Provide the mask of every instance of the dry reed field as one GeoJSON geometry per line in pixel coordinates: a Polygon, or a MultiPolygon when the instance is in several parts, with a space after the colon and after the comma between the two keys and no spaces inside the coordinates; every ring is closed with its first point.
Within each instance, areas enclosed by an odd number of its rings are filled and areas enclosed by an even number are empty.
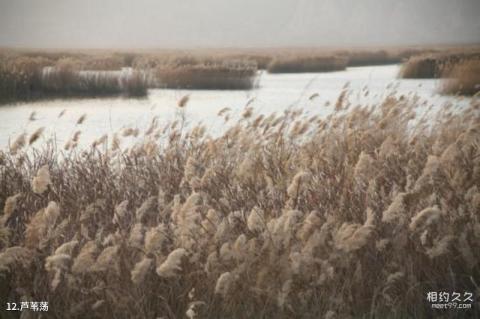
{"type": "Polygon", "coordinates": [[[345,70],[346,67],[355,66],[380,65],[400,63],[408,59],[402,68],[401,77],[408,78],[423,78],[440,77],[456,63],[472,57],[478,57],[478,52],[473,49],[432,47],[414,48],[395,48],[373,49],[362,48],[349,50],[337,49],[300,48],[294,49],[255,49],[193,50],[107,51],[70,50],[58,51],[18,50],[0,49],[0,103],[50,98],[69,97],[94,97],[115,95],[140,97],[147,95],[149,88],[214,89],[247,90],[255,87],[257,70],[266,70],[271,73],[327,72],[345,70]],[[120,78],[111,71],[119,72],[123,68],[129,68],[133,70],[127,78],[120,78]]]}
{"type": "Polygon", "coordinates": [[[244,60],[208,61],[209,60],[198,61],[195,59],[184,59],[180,61],[177,60],[172,63],[163,64],[156,67],[154,74],[157,81],[158,87],[164,88],[183,89],[208,89],[246,90],[254,88],[257,71],[257,67],[255,63],[250,63],[244,60]]]}
{"type": "Polygon", "coordinates": [[[404,63],[400,72],[400,77],[409,79],[419,78],[423,79],[428,78],[439,78],[448,76],[453,68],[458,64],[467,61],[480,59],[480,49],[475,48],[461,50],[457,49],[453,49],[450,51],[415,55],[411,57],[404,63]]]}
{"type": "Polygon", "coordinates": [[[414,56],[409,59],[403,64],[399,75],[401,78],[414,79],[443,78],[439,92],[443,94],[472,96],[480,92],[480,50],[467,50],[460,52],[442,53],[414,56]]]}
{"type": "Polygon", "coordinates": [[[380,65],[397,64],[403,62],[412,56],[423,54],[436,50],[435,49],[426,47],[424,48],[413,48],[395,48],[376,50],[368,50],[364,49],[345,51],[338,51],[337,54],[344,56],[348,58],[348,66],[363,66],[380,65]]]}
{"type": "MultiPolygon", "coordinates": [[[[445,318],[453,314],[431,309],[425,295],[431,291],[468,291],[480,295],[480,101],[473,98],[468,109],[458,110],[452,104],[433,117],[427,114],[417,118],[418,100],[414,97],[387,97],[382,103],[369,107],[353,107],[342,96],[331,107],[336,110],[325,119],[308,116],[301,110],[291,109],[279,115],[258,115],[247,105],[241,119],[222,136],[211,138],[202,126],[184,130],[182,118],[161,128],[155,118],[145,131],[131,128],[97,139],[87,150],[76,147],[82,132],[74,133],[64,149],[54,141],[38,146],[41,130],[30,136],[21,135],[0,153],[0,205],[3,209],[0,221],[0,300],[44,300],[49,302],[49,311],[44,318],[445,318]],[[134,145],[122,147],[123,139],[137,137],[134,145]]],[[[473,308],[452,313],[458,318],[479,317],[480,302],[476,298],[473,308]]],[[[218,113],[221,118],[230,115],[226,109],[218,113]]],[[[2,310],[2,319],[13,315],[2,310]]],[[[87,117],[76,121],[79,127],[87,117]]],[[[188,106],[185,100],[179,112],[188,106]]]]}
{"type": "Polygon", "coordinates": [[[336,56],[285,56],[274,58],[268,66],[267,69],[269,73],[288,73],[311,72],[325,72],[345,70],[348,62],[348,58],[336,56]]]}
{"type": "Polygon", "coordinates": [[[80,97],[87,96],[92,97],[118,95],[139,97],[146,96],[148,88],[179,88],[202,89],[235,89],[244,90],[254,87],[257,68],[256,62],[250,59],[246,60],[239,60],[226,57],[220,58],[211,58],[186,55],[175,55],[171,54],[159,55],[124,53],[98,54],[51,52],[38,52],[34,51],[25,53],[8,52],[0,57],[0,102],[10,102],[20,100],[32,100],[41,98],[62,97],[80,97]],[[134,68],[124,78],[118,74],[123,67],[134,68]]]}
{"type": "Polygon", "coordinates": [[[442,88],[442,92],[446,94],[473,95],[480,93],[480,58],[476,59],[473,59],[460,62],[454,65],[445,76],[448,80],[445,80],[442,88]]]}
{"type": "Polygon", "coordinates": [[[10,102],[20,100],[32,100],[41,98],[62,97],[80,97],[87,96],[92,97],[110,95],[143,96],[147,95],[147,86],[148,82],[145,74],[137,71],[133,72],[126,78],[120,78],[107,72],[109,68],[104,60],[99,60],[92,64],[70,57],[54,60],[42,57],[9,56],[0,58],[0,102],[10,102]],[[82,70],[89,69],[99,71],[94,74],[82,74],[82,70]]]}

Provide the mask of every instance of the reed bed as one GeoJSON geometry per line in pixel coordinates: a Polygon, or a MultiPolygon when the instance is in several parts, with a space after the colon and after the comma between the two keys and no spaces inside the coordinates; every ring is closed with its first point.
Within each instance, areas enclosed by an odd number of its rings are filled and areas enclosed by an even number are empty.
{"type": "Polygon", "coordinates": [[[466,95],[474,95],[480,93],[480,59],[472,59],[455,64],[451,70],[447,74],[443,75],[446,77],[440,91],[445,94],[466,95]]]}
{"type": "Polygon", "coordinates": [[[42,75],[42,69],[50,63],[48,60],[41,58],[32,58],[22,57],[11,60],[9,57],[3,57],[0,61],[0,101],[9,101],[21,97],[28,99],[34,98],[37,92],[41,89],[42,75]]]}
{"type": "Polygon", "coordinates": [[[348,58],[337,56],[281,56],[272,60],[267,69],[269,73],[291,73],[314,72],[325,72],[345,70],[348,62],[348,58]]]}
{"type": "Polygon", "coordinates": [[[402,65],[399,76],[402,78],[441,78],[443,79],[439,89],[440,93],[445,94],[474,95],[478,93],[480,81],[479,75],[480,59],[480,51],[476,50],[468,50],[460,52],[440,53],[416,56],[410,58],[407,62],[402,65]]]}
{"type": "Polygon", "coordinates": [[[128,96],[146,96],[148,88],[232,89],[252,89],[256,83],[256,70],[263,69],[273,73],[312,72],[324,72],[344,70],[348,66],[380,65],[385,64],[398,63],[410,57],[402,69],[401,76],[407,78],[419,78],[440,77],[458,62],[474,56],[478,56],[478,49],[474,48],[411,48],[359,49],[352,50],[301,48],[292,49],[281,48],[277,49],[204,50],[112,51],[41,51],[0,49],[0,103],[55,97],[127,95],[128,96]],[[119,72],[123,68],[133,69],[132,78],[128,80],[122,78],[117,81],[106,71],[119,72]],[[49,73],[46,80],[42,78],[46,67],[53,67],[57,74],[49,73]],[[96,71],[98,76],[87,75],[84,71],[96,71]]]}
{"type": "Polygon", "coordinates": [[[157,66],[154,72],[159,87],[163,88],[184,89],[188,89],[247,90],[254,87],[257,73],[257,68],[256,64],[245,61],[224,61],[220,62],[214,61],[203,61],[189,60],[185,59],[181,60],[176,59],[175,61],[157,66]]]}
{"type": "Polygon", "coordinates": [[[32,100],[41,98],[62,97],[79,97],[87,96],[92,97],[110,95],[143,96],[147,95],[147,79],[143,72],[137,71],[132,72],[127,76],[122,78],[113,72],[99,71],[84,72],[86,65],[83,61],[72,58],[64,58],[54,61],[45,58],[16,57],[0,59],[0,102],[8,102],[20,100],[32,100]]]}
{"type": "Polygon", "coordinates": [[[409,59],[406,63],[402,65],[400,72],[400,77],[408,79],[418,79],[439,78],[444,71],[445,65],[439,60],[432,56],[417,56],[409,59]]]}
{"type": "Polygon", "coordinates": [[[238,53],[240,54],[235,54],[220,56],[220,58],[227,58],[233,60],[239,60],[243,61],[252,62],[256,64],[258,70],[266,70],[273,59],[273,55],[265,53],[238,53]]]}
{"type": "MultiPolygon", "coordinates": [[[[63,152],[54,142],[35,148],[37,142],[25,134],[12,141],[10,148],[0,153],[0,205],[3,209],[0,231],[0,300],[44,300],[49,302],[48,318],[109,318],[421,318],[443,316],[446,310],[432,310],[425,297],[428,291],[480,292],[480,188],[480,103],[474,99],[468,109],[461,111],[447,107],[433,119],[416,118],[418,100],[412,97],[396,98],[392,95],[373,107],[352,107],[344,97],[339,97],[332,115],[325,119],[309,116],[301,110],[291,109],[280,115],[256,115],[252,107],[247,107],[238,123],[220,137],[210,137],[202,125],[185,130],[182,118],[161,128],[155,118],[144,132],[132,128],[96,139],[87,150],[74,147],[82,135],[75,133],[63,152]],[[134,145],[121,148],[122,139],[134,139],[134,145]]],[[[478,317],[480,306],[477,298],[472,309],[458,310],[459,317],[478,317]]],[[[218,114],[223,117],[229,116],[227,108],[218,114]]],[[[2,308],[2,317],[10,315],[2,308]]]]}
{"type": "Polygon", "coordinates": [[[47,51],[30,50],[26,51],[11,51],[12,56],[21,57],[38,58],[42,58],[50,61],[54,64],[59,61],[65,59],[74,60],[77,64],[77,68],[92,70],[111,70],[109,71],[120,70],[122,67],[129,66],[128,63],[132,61],[134,54],[125,52],[114,52],[110,53],[106,52],[84,51],[47,51]]]}
{"type": "Polygon", "coordinates": [[[428,49],[419,50],[421,49],[397,49],[395,50],[391,49],[389,50],[362,50],[341,52],[339,53],[347,57],[348,57],[348,66],[360,66],[383,65],[396,64],[401,63],[405,60],[412,56],[422,54],[428,49]]]}
{"type": "Polygon", "coordinates": [[[409,58],[402,66],[400,73],[400,78],[414,79],[418,78],[422,79],[427,78],[439,78],[447,76],[456,65],[466,61],[480,59],[480,50],[476,49],[477,50],[466,50],[460,52],[456,50],[452,52],[444,52],[429,54],[423,54],[409,58]]]}

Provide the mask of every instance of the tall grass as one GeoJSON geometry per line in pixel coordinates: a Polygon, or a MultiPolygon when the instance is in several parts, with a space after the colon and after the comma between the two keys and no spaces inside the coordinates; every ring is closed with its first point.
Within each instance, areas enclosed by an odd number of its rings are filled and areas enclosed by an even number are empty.
{"type": "Polygon", "coordinates": [[[450,52],[416,56],[410,58],[402,67],[399,75],[403,78],[444,78],[440,88],[440,93],[447,94],[474,95],[479,92],[479,87],[480,81],[479,74],[479,68],[480,54],[478,50],[468,50],[460,52],[456,51],[450,52]]]}
{"type": "Polygon", "coordinates": [[[400,73],[400,78],[440,78],[449,73],[455,65],[464,61],[480,58],[480,50],[470,50],[460,51],[454,50],[451,52],[443,52],[432,54],[423,54],[409,58],[402,66],[400,73]]]}
{"type": "MultiPolygon", "coordinates": [[[[248,108],[239,123],[217,138],[209,137],[202,126],[186,131],[176,122],[160,128],[154,119],[141,139],[127,149],[118,149],[121,134],[100,138],[87,150],[73,149],[63,152],[51,144],[37,150],[20,142],[0,153],[0,206],[4,207],[0,230],[0,300],[44,300],[49,302],[48,318],[93,318],[376,318],[420,318],[442,316],[442,310],[432,310],[425,298],[429,291],[479,292],[480,228],[480,136],[478,100],[472,100],[471,107],[463,112],[444,112],[427,122],[415,119],[417,99],[389,97],[374,108],[357,108],[344,112],[349,105],[338,101],[335,113],[324,120],[291,108],[282,115],[257,116],[248,108]]],[[[471,309],[462,310],[466,317],[479,317],[478,299],[471,309]]],[[[8,315],[2,307],[2,316],[8,315]]]]}
{"type": "Polygon", "coordinates": [[[289,73],[312,72],[324,72],[344,70],[347,66],[348,58],[337,56],[281,56],[272,60],[267,69],[271,73],[289,73]]]}
{"type": "Polygon", "coordinates": [[[170,55],[160,56],[152,55],[118,54],[110,56],[88,55],[75,55],[65,56],[60,53],[49,53],[39,54],[39,57],[30,57],[35,52],[22,55],[10,54],[0,57],[0,102],[56,97],[122,95],[131,96],[146,96],[148,88],[230,89],[250,89],[254,86],[257,68],[254,60],[239,60],[215,57],[211,58],[186,55],[170,55]],[[128,71],[119,72],[123,65],[134,66],[128,71]]]}
{"type": "Polygon", "coordinates": [[[55,97],[123,95],[130,96],[145,96],[148,88],[234,89],[249,89],[255,86],[256,69],[266,69],[272,73],[313,72],[343,71],[347,66],[377,65],[397,63],[411,57],[403,66],[401,76],[407,78],[421,78],[438,77],[457,62],[478,55],[478,49],[458,48],[454,49],[420,48],[359,49],[351,50],[304,48],[281,48],[275,49],[213,50],[171,50],[126,52],[102,51],[65,51],[0,50],[0,103],[11,101],[55,97]],[[121,69],[127,67],[133,69],[132,77],[128,81],[125,77],[114,79],[114,74],[119,74],[121,69]],[[46,67],[51,67],[46,77],[44,78],[46,67]],[[429,55],[417,55],[429,51],[429,55]],[[92,71],[97,71],[94,77],[92,71]]]}
{"type": "Polygon", "coordinates": [[[339,52],[348,58],[348,66],[359,66],[382,65],[397,64],[402,62],[412,56],[424,53],[428,49],[419,50],[421,49],[408,49],[373,50],[355,50],[351,51],[339,52]]]}
{"type": "Polygon", "coordinates": [[[435,78],[439,78],[444,71],[445,64],[432,56],[416,56],[409,59],[402,67],[400,73],[400,78],[413,79],[417,79],[424,78],[422,79],[435,78]]]}
{"type": "MultiPolygon", "coordinates": [[[[240,53],[238,54],[224,55],[223,57],[233,60],[238,60],[249,61],[254,62],[259,70],[266,70],[271,62],[274,56],[268,53],[240,53]]],[[[220,58],[222,58],[222,57],[221,55],[220,58]]]]}
{"type": "Polygon", "coordinates": [[[248,61],[224,61],[220,62],[212,61],[204,61],[198,62],[195,60],[186,60],[180,61],[176,60],[173,62],[158,66],[155,71],[155,75],[158,82],[159,87],[165,88],[184,89],[238,89],[242,90],[254,88],[257,69],[256,64],[249,63],[248,61]]]}
{"type": "Polygon", "coordinates": [[[136,96],[144,96],[147,92],[147,78],[142,72],[136,71],[121,79],[118,73],[103,71],[84,71],[85,65],[83,61],[71,58],[64,58],[54,61],[43,58],[15,57],[0,59],[0,102],[6,102],[20,100],[30,100],[40,98],[58,97],[119,95],[136,96]]]}
{"type": "Polygon", "coordinates": [[[63,59],[75,60],[77,64],[81,64],[82,68],[90,70],[118,70],[125,66],[128,66],[128,63],[132,61],[134,54],[130,53],[119,53],[80,51],[47,51],[30,50],[26,51],[15,51],[12,53],[16,56],[20,56],[34,58],[44,58],[55,63],[63,59]]]}
{"type": "Polygon", "coordinates": [[[449,94],[470,95],[474,95],[480,92],[480,59],[474,59],[461,62],[453,66],[453,67],[448,73],[444,75],[445,79],[441,89],[442,93],[449,94]]]}
{"type": "Polygon", "coordinates": [[[0,101],[7,101],[14,100],[20,97],[27,99],[34,98],[41,89],[42,83],[42,71],[44,67],[48,65],[51,62],[42,58],[31,58],[23,57],[12,59],[8,57],[3,57],[0,61],[0,101]]]}

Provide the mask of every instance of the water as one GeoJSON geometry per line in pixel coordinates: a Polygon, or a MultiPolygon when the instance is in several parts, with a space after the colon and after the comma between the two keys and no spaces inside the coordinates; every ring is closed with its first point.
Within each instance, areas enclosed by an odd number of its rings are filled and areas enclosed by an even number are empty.
{"type": "Polygon", "coordinates": [[[262,72],[259,76],[259,88],[248,91],[171,90],[163,89],[150,90],[148,97],[143,99],[106,98],[96,99],[76,99],[41,101],[0,106],[0,150],[4,148],[22,132],[31,133],[41,127],[46,127],[42,138],[44,141],[54,136],[58,144],[63,145],[77,129],[82,131],[81,144],[87,145],[104,134],[111,134],[128,127],[146,129],[154,116],[158,116],[160,125],[179,119],[177,101],[187,93],[191,96],[184,111],[189,125],[199,122],[206,124],[210,133],[218,133],[225,129],[226,125],[222,117],[217,116],[218,111],[229,106],[232,119],[240,116],[249,100],[256,114],[270,114],[274,112],[278,114],[290,107],[301,107],[310,115],[326,116],[333,110],[335,103],[345,84],[349,82],[350,94],[348,98],[352,105],[371,105],[377,103],[393,92],[399,95],[417,94],[420,98],[422,104],[424,99],[437,110],[447,103],[451,102],[458,106],[467,105],[470,99],[461,99],[454,97],[440,96],[437,92],[439,80],[397,80],[399,65],[384,66],[356,67],[343,71],[328,73],[272,74],[262,72]],[[85,113],[86,119],[83,124],[76,126],[77,119],[85,113]],[[36,113],[36,121],[29,121],[29,117],[32,112],[36,113]],[[64,109],[65,113],[61,118],[57,117],[64,109]],[[316,92],[318,97],[309,99],[316,92]],[[330,106],[325,106],[326,102],[330,102],[330,106]]]}

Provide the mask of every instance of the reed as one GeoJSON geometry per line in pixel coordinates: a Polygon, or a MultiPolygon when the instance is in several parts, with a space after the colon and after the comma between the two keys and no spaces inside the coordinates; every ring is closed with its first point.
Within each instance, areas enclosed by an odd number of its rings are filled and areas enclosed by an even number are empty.
{"type": "MultiPolygon", "coordinates": [[[[138,136],[132,146],[121,149],[110,144],[108,138],[100,138],[103,148],[96,144],[84,149],[73,146],[67,151],[58,150],[53,142],[45,145],[18,143],[14,152],[7,149],[0,152],[0,231],[0,300],[44,300],[49,302],[48,318],[84,318],[87,311],[90,318],[346,318],[380,317],[385,318],[433,317],[438,314],[426,304],[426,293],[432,291],[477,292],[480,254],[480,191],[478,183],[480,179],[480,106],[475,98],[467,109],[441,113],[428,122],[415,118],[419,99],[392,95],[373,107],[339,108],[326,118],[311,117],[304,110],[290,109],[280,115],[260,116],[252,109],[220,137],[210,137],[203,126],[186,129],[173,123],[158,127],[155,121],[141,134],[132,128],[126,136],[138,136]]],[[[480,316],[478,301],[474,301],[471,309],[462,310],[467,318],[480,316]]],[[[1,307],[0,316],[9,317],[7,311],[1,307]]],[[[122,132],[115,132],[115,139],[122,138],[122,132]]]]}
{"type": "Polygon", "coordinates": [[[272,60],[267,69],[271,73],[290,73],[313,72],[326,72],[344,70],[347,65],[348,59],[343,57],[331,56],[286,56],[284,57],[279,57],[272,60]]]}
{"type": "Polygon", "coordinates": [[[364,50],[350,51],[342,52],[344,56],[348,57],[348,66],[360,66],[383,65],[396,64],[401,63],[405,60],[412,56],[417,55],[424,52],[426,50],[414,49],[392,49],[388,50],[384,49],[385,50],[364,50]]]}
{"type": "Polygon", "coordinates": [[[397,63],[409,58],[402,68],[401,76],[407,78],[422,78],[439,77],[460,60],[465,60],[478,55],[478,48],[435,48],[396,48],[347,50],[307,48],[251,49],[182,50],[120,51],[65,50],[59,51],[18,50],[0,49],[0,103],[55,97],[96,96],[122,95],[127,96],[146,96],[148,88],[250,89],[255,86],[256,69],[265,69],[272,73],[315,72],[323,72],[344,70],[348,66],[379,65],[397,63]],[[119,76],[124,67],[134,69],[129,79],[119,76]]]}
{"type": "Polygon", "coordinates": [[[472,96],[480,92],[480,59],[472,59],[455,64],[447,73],[443,75],[446,79],[442,82],[441,92],[445,94],[464,95],[470,95],[472,96]]]}
{"type": "Polygon", "coordinates": [[[156,67],[155,74],[159,87],[165,88],[182,89],[207,89],[230,90],[245,90],[254,88],[257,68],[255,64],[244,61],[225,61],[220,63],[216,62],[203,61],[199,63],[195,60],[189,60],[185,59],[181,61],[177,59],[175,61],[156,67]]]}
{"type": "Polygon", "coordinates": [[[444,70],[444,64],[439,60],[432,56],[417,56],[409,59],[402,67],[400,73],[400,78],[413,79],[421,79],[436,78],[440,77],[444,70]]]}
{"type": "Polygon", "coordinates": [[[7,101],[11,101],[19,98],[28,99],[35,98],[42,87],[42,73],[43,67],[47,66],[49,62],[48,60],[41,58],[31,58],[23,57],[15,58],[5,57],[0,60],[0,102],[7,101]]]}
{"type": "Polygon", "coordinates": [[[88,62],[72,58],[64,58],[54,61],[43,58],[17,57],[11,57],[0,60],[0,102],[6,102],[58,97],[91,97],[117,95],[134,96],[143,96],[147,95],[148,81],[147,77],[143,72],[134,71],[122,76],[120,71],[105,71],[85,70],[89,66],[88,62]]]}
{"type": "Polygon", "coordinates": [[[403,78],[413,79],[418,78],[440,78],[448,74],[456,64],[473,59],[480,59],[480,51],[477,49],[472,49],[470,50],[459,51],[455,50],[448,52],[442,52],[431,54],[423,54],[409,58],[402,66],[399,76],[403,78]]]}

